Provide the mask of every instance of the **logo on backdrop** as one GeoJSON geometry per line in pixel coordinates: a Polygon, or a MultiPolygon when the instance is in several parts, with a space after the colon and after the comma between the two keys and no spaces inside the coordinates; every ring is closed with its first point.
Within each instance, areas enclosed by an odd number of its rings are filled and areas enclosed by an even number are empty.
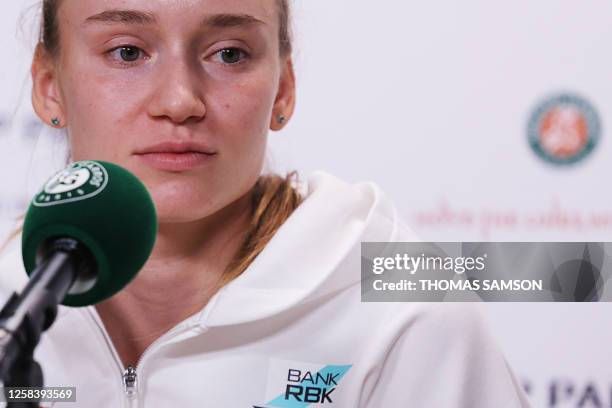
{"type": "Polygon", "coordinates": [[[570,376],[564,376],[560,378],[552,378],[547,382],[540,381],[536,382],[525,380],[523,382],[523,387],[533,406],[552,408],[603,408],[612,407],[612,383],[602,378],[598,380],[590,378],[589,379],[573,378],[570,376]]]}
{"type": "Polygon", "coordinates": [[[596,147],[601,135],[601,126],[598,114],[594,107],[585,99],[573,94],[561,94],[552,97],[540,103],[533,112],[528,123],[528,138],[530,145],[539,157],[553,164],[565,165],[575,163],[587,157],[596,147]]]}
{"type": "Polygon", "coordinates": [[[82,161],[70,165],[65,169],[53,176],[44,186],[41,192],[36,195],[33,201],[33,205],[41,207],[54,205],[81,200],[92,197],[103,191],[108,182],[108,175],[105,168],[97,162],[89,161],[82,161]]]}

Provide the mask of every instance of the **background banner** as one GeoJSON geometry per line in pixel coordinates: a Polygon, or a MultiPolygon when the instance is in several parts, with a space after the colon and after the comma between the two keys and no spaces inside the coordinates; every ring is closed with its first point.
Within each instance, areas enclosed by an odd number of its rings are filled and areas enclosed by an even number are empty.
{"type": "MultiPolygon", "coordinates": [[[[282,133],[270,135],[270,167],[279,171],[298,169],[302,176],[321,168],[349,181],[373,180],[393,198],[402,217],[425,241],[612,242],[612,194],[606,179],[612,170],[610,132],[612,113],[612,58],[609,51],[612,40],[612,3],[605,1],[518,0],[509,2],[479,0],[418,2],[414,1],[312,0],[295,2],[298,103],[295,117],[282,133]]],[[[612,304],[501,303],[482,305],[511,365],[521,378],[536,407],[612,407],[612,323],[612,304]]],[[[0,234],[5,235],[41,184],[66,161],[63,134],[42,126],[29,107],[28,71],[37,25],[36,7],[20,17],[33,1],[4,3],[0,27],[1,72],[0,125],[0,234]]]]}

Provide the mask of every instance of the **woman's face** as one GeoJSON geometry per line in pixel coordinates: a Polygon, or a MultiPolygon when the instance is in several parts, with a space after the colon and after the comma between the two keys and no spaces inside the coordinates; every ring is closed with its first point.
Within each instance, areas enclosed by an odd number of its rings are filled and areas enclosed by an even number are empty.
{"type": "Polygon", "coordinates": [[[210,215],[245,195],[255,183],[263,165],[269,127],[278,130],[277,115],[290,116],[293,106],[294,86],[290,60],[279,57],[279,20],[276,0],[63,0],[59,9],[60,53],[52,64],[33,63],[34,88],[33,101],[37,113],[46,121],[59,114],[67,128],[73,160],[106,160],[123,166],[138,176],[147,186],[155,201],[160,222],[188,222],[210,215]]]}

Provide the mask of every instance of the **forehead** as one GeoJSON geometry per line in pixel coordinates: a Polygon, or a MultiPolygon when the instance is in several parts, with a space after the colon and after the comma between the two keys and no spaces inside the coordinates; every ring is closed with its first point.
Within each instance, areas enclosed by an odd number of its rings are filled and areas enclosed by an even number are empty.
{"type": "Polygon", "coordinates": [[[271,25],[276,22],[278,13],[277,8],[277,0],[62,0],[60,5],[59,14],[60,19],[65,21],[72,25],[81,25],[90,17],[111,10],[129,10],[140,11],[156,17],[156,22],[181,26],[192,22],[196,23],[206,16],[211,15],[225,14],[248,15],[271,25]]]}

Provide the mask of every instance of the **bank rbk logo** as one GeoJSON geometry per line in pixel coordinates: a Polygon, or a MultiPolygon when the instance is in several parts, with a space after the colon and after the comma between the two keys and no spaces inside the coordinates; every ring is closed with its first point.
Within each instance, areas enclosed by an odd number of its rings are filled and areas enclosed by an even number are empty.
{"type": "Polygon", "coordinates": [[[304,408],[316,404],[333,407],[336,393],[342,379],[353,365],[328,365],[317,371],[300,368],[296,366],[285,369],[282,381],[283,392],[262,406],[253,406],[253,408],[270,408],[274,407],[283,408],[304,408]]]}

